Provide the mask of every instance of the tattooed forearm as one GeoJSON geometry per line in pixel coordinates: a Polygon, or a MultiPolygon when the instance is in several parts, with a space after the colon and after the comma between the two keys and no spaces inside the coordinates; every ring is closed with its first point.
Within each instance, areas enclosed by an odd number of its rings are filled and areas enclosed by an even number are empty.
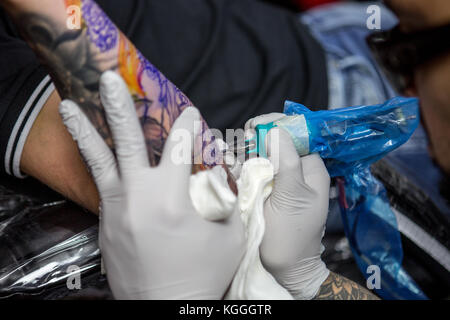
{"type": "Polygon", "coordinates": [[[112,147],[111,136],[106,123],[98,91],[99,78],[105,70],[114,70],[124,78],[135,101],[136,109],[141,121],[147,142],[149,157],[152,165],[156,165],[159,161],[164,143],[171,126],[186,105],[191,104],[185,95],[180,99],[171,98],[179,93],[175,86],[171,83],[155,68],[151,68],[152,73],[148,72],[151,65],[137,50],[93,0],[64,0],[52,1],[52,6],[43,4],[39,9],[33,9],[33,0],[16,7],[15,17],[20,21],[19,26],[24,37],[37,54],[43,64],[47,66],[62,98],[70,98],[78,103],[110,147],[112,147]],[[66,23],[67,17],[66,12],[67,8],[74,5],[79,7],[82,21],[79,29],[68,29],[66,23]]]}
{"type": "MultiPolygon", "coordinates": [[[[171,127],[184,108],[192,104],[188,98],[139,52],[131,42],[120,31],[96,3],[92,0],[7,0],[5,6],[6,10],[17,24],[24,38],[40,59],[41,63],[47,66],[50,74],[62,98],[67,98],[77,102],[109,146],[113,146],[100,98],[98,85],[101,74],[108,69],[119,73],[125,81],[134,100],[137,113],[144,132],[150,163],[153,167],[158,164],[171,127]],[[68,8],[74,6],[78,7],[81,14],[81,23],[78,29],[68,29],[68,8]]],[[[203,162],[193,166],[194,172],[214,165],[218,162],[205,162],[201,147],[198,153],[203,162]]],[[[203,145],[213,143],[213,139],[207,140],[204,134],[203,145]]],[[[230,185],[234,191],[236,185],[230,185]]],[[[221,154],[216,154],[218,161],[221,154]]]]}
{"type": "Polygon", "coordinates": [[[317,300],[378,300],[379,298],[371,292],[352,281],[335,273],[331,272],[330,273],[329,277],[325,280],[320,288],[318,293],[314,299],[317,300]]]}

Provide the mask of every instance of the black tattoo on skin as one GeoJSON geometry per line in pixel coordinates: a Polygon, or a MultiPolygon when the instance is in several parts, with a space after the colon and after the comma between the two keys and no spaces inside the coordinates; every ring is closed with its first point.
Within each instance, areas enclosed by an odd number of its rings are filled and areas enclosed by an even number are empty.
{"type": "Polygon", "coordinates": [[[375,295],[366,289],[352,281],[335,273],[331,272],[330,273],[329,277],[325,280],[320,288],[318,293],[314,299],[317,300],[379,300],[379,298],[375,295]]]}
{"type": "MultiPolygon", "coordinates": [[[[48,17],[36,14],[21,15],[20,19],[23,23],[21,30],[23,36],[37,54],[42,64],[46,66],[62,98],[72,100],[80,106],[109,147],[113,149],[112,138],[106,120],[104,110],[101,104],[99,92],[99,80],[102,73],[107,70],[118,70],[118,61],[116,55],[106,55],[99,51],[92,50],[92,45],[87,34],[88,29],[72,30],[65,29],[61,32],[61,28],[48,17]]],[[[146,137],[146,142],[150,163],[153,167],[159,162],[164,144],[159,141],[154,141],[146,137]]],[[[145,115],[145,126],[151,126],[155,130],[159,130],[167,135],[167,131],[157,119],[145,115]]],[[[146,98],[145,105],[150,105],[154,102],[146,98]]],[[[141,101],[135,101],[138,108],[141,101]]]]}
{"type": "MultiPolygon", "coordinates": [[[[65,23],[44,12],[29,12],[25,3],[7,4],[8,12],[16,22],[24,38],[37,55],[43,65],[47,68],[62,99],[70,99],[78,104],[110,148],[114,151],[112,139],[101,102],[99,91],[99,80],[102,73],[108,70],[117,71],[127,83],[135,103],[135,107],[140,119],[145,138],[150,165],[155,166],[159,163],[164,145],[171,127],[184,108],[192,104],[189,99],[154,66],[141,55],[132,44],[109,19],[93,0],[82,0],[83,21],[80,29],[71,30],[66,27],[65,23]],[[141,80],[144,73],[150,89],[148,91],[151,96],[147,96],[141,80]]],[[[216,162],[206,161],[204,156],[201,161],[192,166],[193,173],[215,166],[216,162]]],[[[228,176],[228,183],[232,191],[237,195],[237,186],[227,167],[222,165],[228,176]]],[[[215,143],[214,139],[205,140],[206,123],[203,121],[203,144],[215,143]]],[[[213,158],[221,160],[220,154],[212,154],[213,158]]],[[[197,154],[203,157],[203,148],[197,154]]]]}

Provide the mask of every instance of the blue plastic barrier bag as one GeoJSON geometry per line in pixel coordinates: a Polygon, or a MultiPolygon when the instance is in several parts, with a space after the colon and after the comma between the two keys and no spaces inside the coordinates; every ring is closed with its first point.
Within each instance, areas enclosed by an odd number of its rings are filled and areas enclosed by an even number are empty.
{"type": "Polygon", "coordinates": [[[303,105],[288,101],[285,104],[285,114],[292,116],[276,122],[272,126],[281,126],[289,132],[300,155],[318,152],[324,160],[331,177],[338,177],[341,209],[344,228],[354,256],[361,271],[366,278],[371,277],[369,266],[379,266],[381,273],[381,287],[374,290],[384,299],[428,299],[413,280],[401,266],[403,257],[401,241],[395,216],[390,207],[384,186],[370,173],[370,165],[407,141],[419,124],[418,99],[398,97],[379,105],[352,107],[333,110],[311,111],[303,105]]]}

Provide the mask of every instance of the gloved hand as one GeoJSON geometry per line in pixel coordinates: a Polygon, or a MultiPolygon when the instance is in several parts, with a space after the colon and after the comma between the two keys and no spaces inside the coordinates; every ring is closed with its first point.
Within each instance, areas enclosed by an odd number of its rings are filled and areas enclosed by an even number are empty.
{"type": "MultiPolygon", "coordinates": [[[[330,273],[321,259],[323,248],[321,241],[324,234],[328,211],[330,180],[328,173],[321,158],[316,154],[306,156],[299,158],[289,133],[280,128],[273,128],[266,137],[266,148],[268,156],[275,168],[274,185],[272,193],[265,203],[264,210],[266,225],[266,230],[260,249],[261,259],[267,270],[297,299],[310,299],[314,298],[323,282],[330,273]]],[[[254,130],[257,124],[263,124],[278,120],[285,115],[277,113],[273,113],[255,118],[248,121],[245,126],[245,130],[254,130]]]]}
{"type": "Polygon", "coordinates": [[[189,134],[192,153],[194,136],[194,121],[199,121],[199,111],[192,107],[186,109],[176,121],[166,142],[161,161],[158,167],[153,168],[149,166],[144,138],[131,97],[123,80],[113,72],[106,72],[100,79],[100,94],[114,143],[117,160],[80,108],[71,101],[62,101],[60,108],[60,113],[67,128],[72,135],[94,178],[101,198],[99,242],[109,283],[115,297],[119,299],[221,299],[230,284],[243,254],[244,246],[244,229],[236,213],[219,222],[210,222],[203,219],[196,213],[189,196],[189,182],[192,164],[177,164],[172,157],[176,154],[175,147],[179,142],[172,133],[181,130],[189,134]]]}

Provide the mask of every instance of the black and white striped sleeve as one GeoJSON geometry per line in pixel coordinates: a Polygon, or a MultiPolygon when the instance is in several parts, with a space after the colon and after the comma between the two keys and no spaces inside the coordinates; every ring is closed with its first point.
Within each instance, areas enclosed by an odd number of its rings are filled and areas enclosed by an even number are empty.
{"type": "Polygon", "coordinates": [[[2,137],[0,140],[0,152],[3,162],[3,171],[10,175],[21,178],[25,177],[20,170],[20,162],[23,148],[31,128],[38,114],[55,88],[49,77],[44,71],[37,70],[27,78],[19,90],[5,113],[1,123],[0,130],[2,137]]]}
{"type": "Polygon", "coordinates": [[[20,170],[20,161],[24,145],[31,128],[38,114],[55,88],[45,69],[39,62],[33,52],[20,37],[0,7],[0,173],[5,173],[19,177],[24,177],[20,170]]]}

